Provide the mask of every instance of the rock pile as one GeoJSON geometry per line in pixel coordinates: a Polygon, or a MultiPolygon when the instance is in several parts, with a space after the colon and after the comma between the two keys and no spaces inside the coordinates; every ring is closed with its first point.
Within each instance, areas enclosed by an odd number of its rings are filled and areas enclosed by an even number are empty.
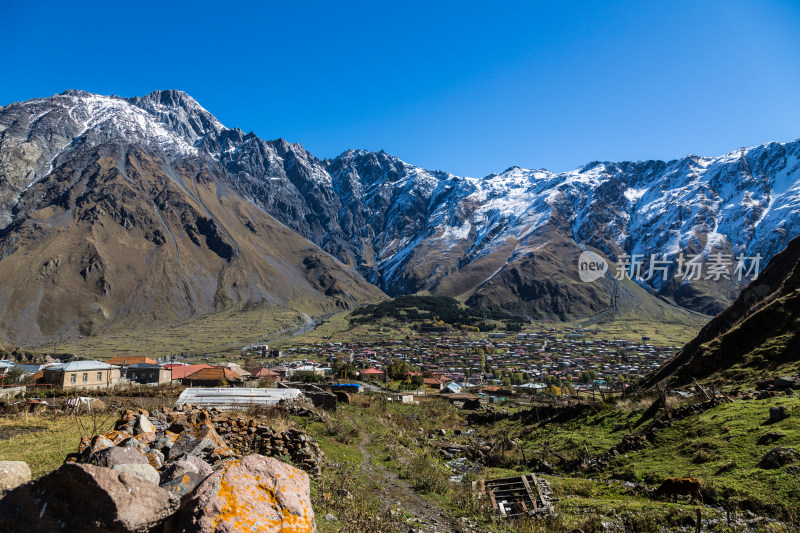
{"type": "Polygon", "coordinates": [[[0,530],[35,532],[62,530],[83,531],[204,533],[230,531],[315,531],[308,474],[269,456],[289,457],[309,473],[319,473],[323,455],[316,442],[300,430],[277,431],[255,420],[231,417],[221,412],[189,408],[178,411],[169,409],[125,411],[116,423],[113,430],[81,441],[77,453],[68,455],[62,467],[44,477],[11,490],[0,502],[0,530]]]}
{"type": "Polygon", "coordinates": [[[646,447],[649,443],[647,436],[640,434],[626,434],[623,438],[621,442],[614,447],[618,452],[623,453],[642,449],[646,447]]]}
{"type": "Polygon", "coordinates": [[[255,453],[269,457],[287,458],[311,475],[319,475],[323,462],[324,454],[315,440],[300,429],[276,430],[258,420],[232,416],[215,409],[208,410],[196,409],[187,404],[183,410],[161,409],[150,412],[143,410],[125,411],[115,425],[113,431],[82,441],[78,453],[70,456],[67,460],[83,463],[87,462],[90,455],[102,449],[112,447],[134,448],[143,453],[154,468],[159,470],[169,461],[182,454],[196,456],[213,465],[225,458],[255,453]]]}
{"type": "Polygon", "coordinates": [[[213,418],[213,423],[218,432],[239,454],[254,453],[270,457],[291,457],[292,461],[313,476],[318,475],[321,470],[321,466],[324,455],[317,442],[302,431],[295,429],[289,429],[283,432],[278,432],[268,426],[258,423],[254,420],[248,420],[240,418],[234,419],[228,418],[224,415],[219,415],[213,418]]]}

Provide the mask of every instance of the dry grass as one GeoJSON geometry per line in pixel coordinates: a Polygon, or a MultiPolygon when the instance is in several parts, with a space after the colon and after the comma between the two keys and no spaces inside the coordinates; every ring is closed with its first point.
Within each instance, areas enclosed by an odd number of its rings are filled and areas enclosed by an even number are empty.
{"type": "Polygon", "coordinates": [[[280,336],[282,331],[290,331],[301,323],[297,312],[283,312],[272,309],[261,309],[246,311],[232,309],[214,314],[194,318],[185,322],[159,325],[149,325],[123,330],[105,332],[95,337],[88,337],[55,346],[58,352],[75,354],[94,359],[106,359],[120,355],[158,357],[181,353],[196,354],[238,351],[242,347],[251,343],[267,341],[280,336]]]}
{"type": "MultiPolygon", "coordinates": [[[[616,402],[616,409],[622,412],[630,412],[648,409],[658,398],[658,394],[653,393],[622,399],[616,402]]],[[[685,398],[677,394],[667,395],[667,408],[671,410],[683,406],[699,402],[698,398],[685,398]]]]}
{"type": "Polygon", "coordinates": [[[374,479],[364,475],[359,463],[343,462],[329,465],[323,473],[322,477],[314,483],[312,491],[312,501],[318,520],[318,526],[322,532],[361,533],[394,533],[400,531],[393,519],[381,511],[382,504],[377,495],[379,491],[374,479]],[[320,519],[329,513],[337,517],[336,523],[320,519]]]}

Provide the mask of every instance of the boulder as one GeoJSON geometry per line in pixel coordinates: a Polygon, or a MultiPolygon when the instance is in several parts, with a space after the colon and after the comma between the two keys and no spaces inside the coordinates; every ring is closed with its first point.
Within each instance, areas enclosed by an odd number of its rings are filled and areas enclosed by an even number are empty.
{"type": "Polygon", "coordinates": [[[174,477],[161,484],[162,488],[178,496],[182,496],[188,494],[198,486],[207,476],[201,474],[196,472],[186,472],[179,476],[174,477]]]}
{"type": "Polygon", "coordinates": [[[207,462],[200,458],[196,456],[186,456],[185,461],[197,468],[197,472],[205,476],[211,475],[214,470],[207,462]]]}
{"type": "Polygon", "coordinates": [[[234,452],[219,435],[214,428],[211,422],[206,421],[198,424],[182,432],[178,437],[174,444],[169,450],[168,459],[172,461],[182,457],[191,455],[200,457],[212,463],[216,462],[222,458],[232,456],[234,452]]]}
{"type": "Polygon", "coordinates": [[[157,470],[149,464],[117,464],[112,467],[113,470],[131,475],[148,482],[158,485],[160,482],[160,476],[157,470]]]}
{"type": "Polygon", "coordinates": [[[769,422],[773,423],[778,422],[788,417],[787,408],[786,406],[778,406],[770,408],[769,414],[769,422]]]}
{"type": "Polygon", "coordinates": [[[67,463],[51,473],[11,491],[0,501],[0,530],[9,533],[50,533],[56,531],[99,531],[117,533],[145,533],[157,528],[174,513],[178,506],[178,499],[159,487],[130,475],[107,468],[83,464],[67,463]]]}
{"type": "Polygon", "coordinates": [[[139,435],[143,433],[150,433],[154,434],[156,430],[155,426],[152,424],[147,416],[143,414],[138,415],[134,424],[134,435],[139,435]]]}
{"type": "Polygon", "coordinates": [[[776,446],[766,454],[760,463],[760,467],[771,469],[778,468],[785,465],[790,464],[796,461],[800,458],[800,454],[795,449],[781,446],[776,446]]]}
{"type": "Polygon", "coordinates": [[[117,465],[128,464],[136,464],[149,465],[148,458],[135,447],[116,446],[103,449],[90,455],[86,462],[95,466],[106,467],[110,468],[117,465]]]}
{"type": "Polygon", "coordinates": [[[218,471],[207,478],[197,487],[181,509],[178,519],[178,530],[182,533],[230,533],[242,531],[276,532],[289,531],[300,533],[317,531],[310,499],[309,477],[305,472],[272,458],[251,454],[242,459],[228,462],[218,471]]]}
{"type": "Polygon", "coordinates": [[[180,478],[184,475],[190,473],[199,475],[205,478],[213,473],[213,468],[201,459],[195,456],[188,456],[184,458],[168,464],[163,470],[161,476],[162,485],[170,480],[180,478]]]}
{"type": "Polygon", "coordinates": [[[169,449],[173,446],[180,434],[166,430],[155,442],[152,446],[160,450],[164,453],[168,453],[169,449]]]}
{"type": "Polygon", "coordinates": [[[0,498],[6,492],[15,488],[31,480],[31,472],[29,466],[24,461],[0,461],[0,498]]]}
{"type": "Polygon", "coordinates": [[[773,380],[773,386],[778,389],[789,389],[800,388],[800,379],[793,376],[788,376],[784,376],[778,377],[773,380]]]}
{"type": "Polygon", "coordinates": [[[136,450],[145,455],[151,451],[151,448],[146,444],[134,437],[132,437],[119,444],[119,447],[123,447],[132,449],[136,450]]]}
{"type": "Polygon", "coordinates": [[[757,442],[760,445],[764,445],[771,444],[779,440],[785,436],[783,433],[777,432],[770,432],[760,436],[757,442]]]}
{"type": "Polygon", "coordinates": [[[161,469],[163,467],[165,459],[163,454],[159,450],[155,449],[150,449],[150,451],[145,454],[148,460],[150,465],[157,469],[161,469]]]}
{"type": "Polygon", "coordinates": [[[110,439],[104,435],[97,435],[92,439],[90,447],[89,446],[88,451],[89,455],[94,454],[100,451],[114,447],[116,444],[110,439]]]}

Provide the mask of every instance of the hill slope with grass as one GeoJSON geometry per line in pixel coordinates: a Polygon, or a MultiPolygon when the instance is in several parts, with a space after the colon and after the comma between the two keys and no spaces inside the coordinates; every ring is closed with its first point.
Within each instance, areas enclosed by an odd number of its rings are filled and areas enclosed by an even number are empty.
{"type": "Polygon", "coordinates": [[[675,385],[688,384],[693,378],[721,383],[753,382],[756,378],[800,372],[800,239],[793,239],[786,248],[772,259],[762,273],[743,291],[732,305],[709,322],[685,348],[644,382],[646,387],[667,381],[675,385]]]}

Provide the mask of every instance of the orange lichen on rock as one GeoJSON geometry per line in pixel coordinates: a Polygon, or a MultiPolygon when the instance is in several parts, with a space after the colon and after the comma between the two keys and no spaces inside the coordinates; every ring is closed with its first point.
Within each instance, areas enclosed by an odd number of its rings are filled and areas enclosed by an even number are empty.
{"type": "Polygon", "coordinates": [[[199,485],[184,511],[184,516],[188,519],[182,531],[204,533],[265,532],[302,533],[317,531],[310,501],[309,479],[307,474],[275,459],[253,454],[242,459],[230,462],[199,485]]]}

